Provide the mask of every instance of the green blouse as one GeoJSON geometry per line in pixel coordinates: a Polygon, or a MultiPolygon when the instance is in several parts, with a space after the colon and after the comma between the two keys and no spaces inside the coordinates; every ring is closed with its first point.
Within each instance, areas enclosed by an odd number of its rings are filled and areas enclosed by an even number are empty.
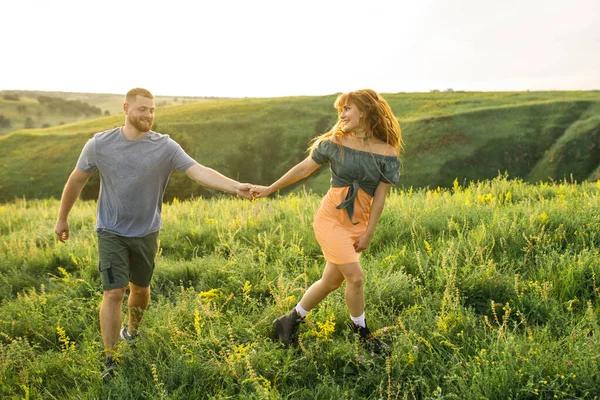
{"type": "Polygon", "coordinates": [[[328,140],[324,140],[312,151],[311,156],[314,161],[319,164],[330,163],[331,177],[331,187],[350,187],[345,200],[337,208],[346,209],[352,223],[359,224],[352,221],[354,210],[354,201],[358,193],[359,187],[373,197],[380,181],[394,185],[398,184],[399,178],[400,162],[396,156],[388,156],[355,149],[343,146],[343,162],[339,145],[328,140]]]}

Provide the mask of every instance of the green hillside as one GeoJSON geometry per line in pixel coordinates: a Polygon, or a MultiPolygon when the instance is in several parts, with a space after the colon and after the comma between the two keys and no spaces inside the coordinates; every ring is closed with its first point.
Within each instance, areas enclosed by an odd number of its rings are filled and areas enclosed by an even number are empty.
{"type": "MultiPolygon", "coordinates": [[[[70,123],[92,119],[108,115],[117,115],[122,113],[123,94],[78,93],[66,92],[22,91],[6,90],[0,90],[0,135],[16,130],[57,126],[70,123]],[[68,107],[52,107],[39,101],[39,97],[44,97],[58,100],[68,107]],[[86,105],[90,107],[80,107],[86,105]]],[[[196,97],[156,96],[156,102],[158,106],[178,105],[200,101],[215,100],[214,98],[196,97]]]]}
{"type": "MultiPolygon", "coordinates": [[[[449,187],[456,177],[461,181],[488,179],[504,173],[530,181],[570,178],[577,180],[597,179],[599,161],[600,91],[584,92],[418,93],[401,93],[385,95],[401,123],[405,144],[401,185],[409,187],[449,187]]],[[[242,181],[264,184],[270,183],[305,156],[307,144],[314,136],[326,130],[335,122],[336,112],[332,106],[335,95],[317,97],[297,97],[262,99],[233,99],[203,102],[158,108],[155,130],[169,134],[201,163],[242,181]]],[[[0,138],[0,202],[23,196],[30,198],[58,197],[83,145],[93,134],[123,124],[123,115],[116,115],[57,127],[15,131],[0,138]]],[[[165,198],[211,195],[211,191],[194,184],[178,172],[173,176],[165,198]]],[[[323,168],[301,184],[316,192],[323,192],[328,186],[329,173],[323,168]]],[[[84,194],[84,198],[96,198],[98,178],[94,175],[84,194]]]]}

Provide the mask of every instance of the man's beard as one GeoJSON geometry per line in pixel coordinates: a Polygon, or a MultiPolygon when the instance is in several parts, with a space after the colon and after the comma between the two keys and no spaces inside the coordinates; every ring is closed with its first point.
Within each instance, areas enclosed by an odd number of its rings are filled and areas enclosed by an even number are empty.
{"type": "Polygon", "coordinates": [[[141,132],[146,132],[150,130],[152,128],[153,122],[152,120],[145,120],[148,122],[144,122],[144,120],[137,118],[130,118],[129,121],[134,128],[141,132]]]}

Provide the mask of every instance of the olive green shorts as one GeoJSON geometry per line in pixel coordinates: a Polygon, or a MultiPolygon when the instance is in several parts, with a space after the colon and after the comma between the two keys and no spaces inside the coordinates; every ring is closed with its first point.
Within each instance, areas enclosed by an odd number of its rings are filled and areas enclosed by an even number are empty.
{"type": "Polygon", "coordinates": [[[143,237],[127,237],[121,236],[105,231],[97,231],[98,243],[99,262],[98,269],[101,276],[102,284],[104,290],[108,290],[126,287],[130,281],[139,287],[148,287],[151,281],[155,265],[155,258],[158,248],[158,232],[151,233],[143,237]]]}

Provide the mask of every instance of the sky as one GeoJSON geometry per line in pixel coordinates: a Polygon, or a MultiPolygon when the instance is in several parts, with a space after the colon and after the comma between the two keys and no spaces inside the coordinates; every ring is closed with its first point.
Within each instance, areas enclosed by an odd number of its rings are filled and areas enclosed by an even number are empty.
{"type": "Polygon", "coordinates": [[[600,90],[600,0],[370,0],[356,1],[306,0],[300,1],[278,0],[148,0],[140,1],[118,0],[86,1],[76,0],[13,0],[0,3],[0,90],[33,90],[122,94],[134,87],[145,87],[157,95],[237,97],[272,97],[332,94],[370,87],[382,93],[442,91],[447,89],[473,91],[577,90],[600,90]]]}

